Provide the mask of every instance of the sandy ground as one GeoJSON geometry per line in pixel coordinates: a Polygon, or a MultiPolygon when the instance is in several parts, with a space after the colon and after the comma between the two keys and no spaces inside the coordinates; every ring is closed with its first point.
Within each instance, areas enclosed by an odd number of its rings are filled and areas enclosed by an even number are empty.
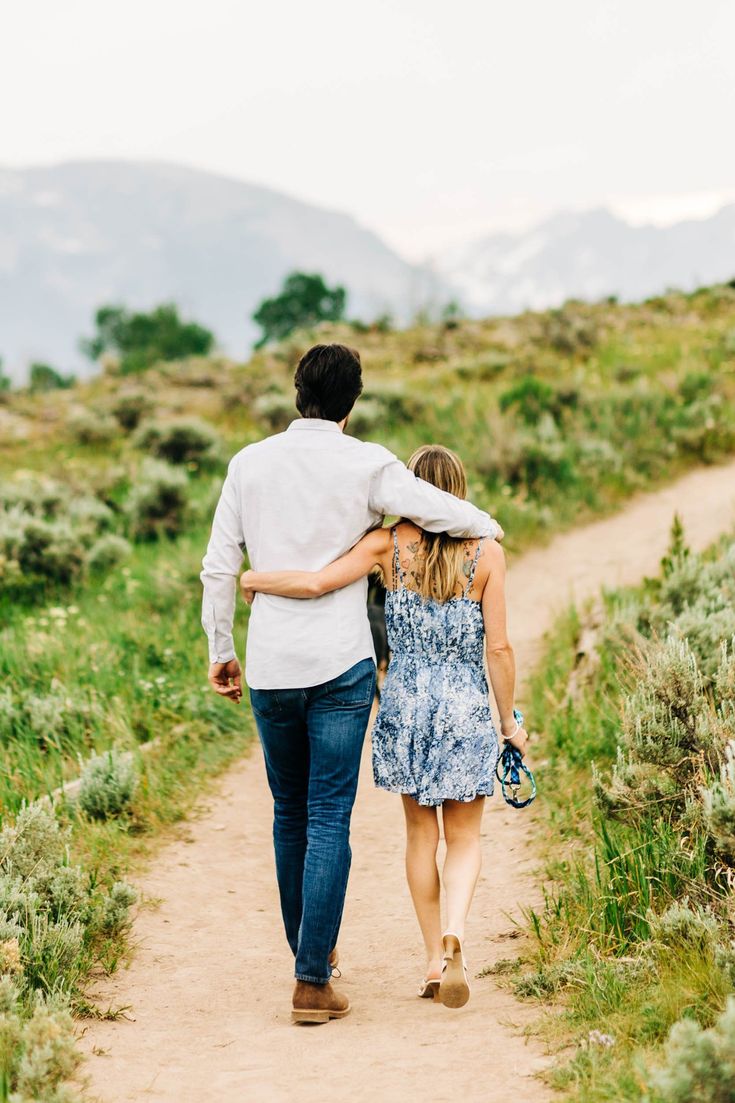
{"type": "MultiPolygon", "coordinates": [[[[403,875],[403,833],[400,800],[372,787],[367,748],[353,824],[353,867],[341,940],[343,978],[339,983],[355,1008],[347,1019],[318,1027],[293,1027],[289,1020],[292,964],[280,924],[271,847],[271,809],[259,748],[224,777],[217,795],[185,829],[182,838],[165,846],[139,885],[144,895],[162,901],[156,910],[142,909],[134,927],[138,948],[131,966],[104,984],[97,994],[101,1006],[129,1006],[129,1021],[92,1023],[82,1034],[92,1094],[107,1103],[158,1101],[168,1103],[266,1103],[418,1099],[428,1103],[520,1100],[531,1103],[551,1098],[536,1075],[550,1061],[538,1043],[522,1034],[539,1009],[520,1004],[488,978],[474,980],[471,1004],[457,1012],[414,997],[423,964],[420,941],[403,875]]],[[[565,534],[511,563],[508,580],[511,630],[521,676],[537,656],[543,634],[557,610],[606,586],[634,581],[657,570],[675,509],[682,515],[691,545],[702,548],[735,522],[735,463],[696,471],[662,491],[640,497],[615,516],[565,534]]],[[[532,846],[534,811],[511,811],[496,794],[484,819],[484,867],[468,929],[468,955],[473,972],[514,951],[512,915],[538,898],[532,846]]]]}

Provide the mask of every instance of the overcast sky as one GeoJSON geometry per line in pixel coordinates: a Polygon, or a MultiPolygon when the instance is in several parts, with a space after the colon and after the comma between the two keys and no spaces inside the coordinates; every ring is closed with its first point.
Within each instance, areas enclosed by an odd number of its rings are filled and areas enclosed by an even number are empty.
{"type": "Polygon", "coordinates": [[[516,227],[557,208],[611,204],[637,220],[672,220],[682,215],[705,214],[735,193],[735,155],[733,151],[735,8],[734,0],[614,0],[324,0],[107,0],[4,0],[0,22],[4,48],[0,73],[0,165],[17,166],[76,158],[117,157],[172,160],[261,183],[316,203],[350,212],[412,258],[501,226],[516,227]]]}

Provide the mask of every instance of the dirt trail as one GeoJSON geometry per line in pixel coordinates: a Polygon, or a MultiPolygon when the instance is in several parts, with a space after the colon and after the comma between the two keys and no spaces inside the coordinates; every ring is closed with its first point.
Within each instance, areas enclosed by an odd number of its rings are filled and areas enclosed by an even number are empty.
{"type": "MultiPolygon", "coordinates": [[[[520,1032],[539,1010],[521,1005],[487,978],[474,981],[471,1004],[457,1013],[414,997],[424,961],[403,875],[402,815],[398,798],[372,788],[367,749],[353,824],[353,868],[340,946],[345,977],[340,982],[355,1007],[348,1019],[317,1028],[295,1028],[289,1021],[292,961],[281,930],[271,848],[271,808],[258,748],[223,778],[218,795],[188,828],[188,836],[165,847],[139,885],[146,895],[162,900],[158,910],[144,910],[136,921],[135,936],[140,944],[131,967],[105,984],[99,995],[101,1005],[129,1005],[134,1021],[94,1023],[83,1035],[93,1093],[107,1103],[158,1101],[162,1103],[320,1103],[379,1099],[499,1103],[511,1097],[531,1103],[551,1097],[534,1075],[548,1061],[538,1043],[526,1041],[520,1032]]],[[[581,599],[605,585],[632,582],[654,571],[665,548],[674,510],[682,514],[690,544],[702,548],[735,521],[735,464],[692,472],[664,490],[639,497],[618,514],[564,535],[512,562],[508,577],[511,630],[521,674],[529,669],[554,613],[573,597],[581,599]]],[[[534,815],[510,811],[496,795],[484,819],[484,868],[468,930],[468,955],[474,971],[513,952],[511,913],[536,898],[529,845],[534,815]]]]}

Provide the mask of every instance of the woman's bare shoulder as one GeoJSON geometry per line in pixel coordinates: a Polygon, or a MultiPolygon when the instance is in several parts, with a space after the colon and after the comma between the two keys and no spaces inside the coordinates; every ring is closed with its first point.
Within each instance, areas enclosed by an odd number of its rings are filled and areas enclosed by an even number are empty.
{"type": "Polygon", "coordinates": [[[499,543],[493,539],[485,538],[481,544],[476,573],[476,589],[483,590],[491,575],[498,579],[505,574],[505,552],[499,543]]]}
{"type": "Polygon", "coordinates": [[[495,539],[486,538],[482,541],[482,545],[479,559],[486,564],[488,571],[503,569],[505,566],[505,553],[501,544],[495,539]]]}
{"type": "Polygon", "coordinates": [[[392,547],[392,533],[390,528],[379,527],[371,530],[361,539],[360,544],[367,549],[378,558],[384,556],[392,547]]]}
{"type": "MultiPolygon", "coordinates": [[[[415,542],[420,542],[422,535],[422,529],[410,521],[403,520],[394,526],[399,542],[403,545],[415,542]]],[[[385,531],[391,531],[390,529],[385,531]]]]}

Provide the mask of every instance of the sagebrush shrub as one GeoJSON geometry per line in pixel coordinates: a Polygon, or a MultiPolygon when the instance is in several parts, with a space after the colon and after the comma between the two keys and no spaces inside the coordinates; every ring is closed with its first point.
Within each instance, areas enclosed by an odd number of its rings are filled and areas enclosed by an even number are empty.
{"type": "Polygon", "coordinates": [[[724,1010],[713,1027],[704,1030],[694,1019],[683,1019],[672,1027],[665,1048],[663,1066],[649,1074],[650,1103],[730,1103],[735,1097],[735,998],[729,997],[724,1010]]]}
{"type": "Polygon", "coordinates": [[[374,384],[365,390],[355,407],[356,412],[362,402],[368,401],[377,405],[381,409],[383,416],[382,424],[389,427],[417,421],[425,414],[427,407],[427,399],[414,388],[408,387],[403,382],[374,384]]]}
{"type": "Polygon", "coordinates": [[[637,687],[624,699],[622,732],[616,760],[608,778],[593,770],[593,785],[597,803],[611,814],[633,819],[643,816],[652,808],[674,808],[684,815],[689,801],[698,794],[697,779],[703,764],[713,767],[719,760],[723,744],[723,723],[707,694],[697,660],[686,639],[672,637],[650,645],[639,663],[637,687]]]}
{"type": "Polygon", "coordinates": [[[88,551],[86,558],[87,569],[95,573],[106,573],[116,567],[131,554],[132,548],[128,540],[113,533],[107,533],[99,538],[88,551]]]}
{"type": "Polygon", "coordinates": [[[720,769],[720,777],[702,791],[705,824],[721,857],[731,865],[735,865],[735,739],[728,743],[725,754],[725,760],[720,769]]]}
{"type": "Polygon", "coordinates": [[[16,943],[21,968],[15,970],[20,990],[72,991],[79,977],[86,971],[95,939],[125,926],[127,909],[135,898],[129,886],[115,885],[109,894],[91,883],[87,874],[69,861],[70,830],[61,828],[51,808],[37,802],[23,808],[12,825],[6,825],[0,832],[0,946],[16,943]]]}
{"type": "Polygon", "coordinates": [[[138,447],[154,456],[173,464],[185,464],[203,467],[216,463],[220,456],[221,444],[218,434],[210,424],[198,418],[187,418],[164,422],[147,422],[140,426],[134,437],[134,444],[138,447]]]}
{"type": "Polygon", "coordinates": [[[256,398],[252,405],[252,412],[257,421],[263,422],[272,432],[283,432],[293,420],[298,416],[293,397],[280,393],[266,393],[256,398]]]}
{"type": "Polygon", "coordinates": [[[125,882],[115,882],[112,886],[108,895],[105,900],[101,923],[101,929],[108,936],[115,936],[128,927],[130,923],[129,912],[137,897],[134,889],[125,882]]]}
{"type": "Polygon", "coordinates": [[[125,505],[131,534],[139,540],[155,539],[162,535],[176,536],[183,530],[187,514],[188,500],[188,486],[186,474],[178,468],[163,461],[148,458],[144,462],[132,486],[125,505]]]}
{"type": "Polygon", "coordinates": [[[137,428],[140,422],[153,411],[153,401],[142,391],[123,391],[116,398],[111,407],[111,414],[125,431],[130,432],[137,428]]]}
{"type": "Polygon", "coordinates": [[[28,579],[28,583],[32,586],[35,581],[48,581],[67,584],[79,575],[83,566],[85,550],[80,534],[75,532],[70,522],[64,519],[48,520],[15,509],[0,512],[0,552],[6,560],[15,563],[20,574],[28,579]]]}
{"type": "Polygon", "coordinates": [[[99,412],[86,411],[77,413],[69,419],[68,426],[69,433],[75,442],[86,445],[96,445],[107,444],[114,440],[119,434],[119,424],[113,417],[99,412]]]}
{"type": "Polygon", "coordinates": [[[380,425],[384,416],[384,410],[378,402],[372,399],[360,399],[350,415],[349,424],[349,431],[358,436],[362,436],[371,433],[376,427],[380,425]]]}
{"type": "Polygon", "coordinates": [[[129,807],[135,792],[138,780],[135,764],[131,756],[123,754],[115,750],[110,750],[90,758],[82,773],[79,795],[79,805],[91,818],[104,819],[118,815],[129,807]]]}
{"type": "Polygon", "coordinates": [[[665,766],[681,765],[684,758],[711,744],[711,730],[702,721],[708,712],[702,677],[695,657],[685,639],[670,638],[649,648],[644,658],[637,687],[626,700],[623,724],[623,741],[637,760],[665,766]]]}
{"type": "Polygon", "coordinates": [[[690,906],[687,897],[674,902],[658,916],[651,911],[648,916],[652,939],[664,948],[685,946],[696,949],[701,952],[714,952],[719,938],[719,928],[718,919],[711,910],[698,906],[690,906]]]}
{"type": "Polygon", "coordinates": [[[36,994],[29,1010],[21,1003],[19,991],[9,976],[0,978],[0,1092],[7,1103],[76,1103],[82,1098],[67,1083],[77,1071],[82,1059],[76,1047],[74,1024],[67,1001],[60,993],[52,997],[36,994]]]}

